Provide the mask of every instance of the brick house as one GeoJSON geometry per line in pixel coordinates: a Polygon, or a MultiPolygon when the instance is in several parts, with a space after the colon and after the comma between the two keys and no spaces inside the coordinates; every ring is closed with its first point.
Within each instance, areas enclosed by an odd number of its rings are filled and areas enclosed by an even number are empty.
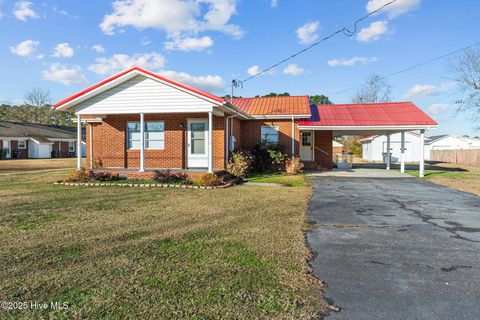
{"type": "MultiPolygon", "coordinates": [[[[0,159],[24,159],[47,158],[57,158],[76,157],[77,147],[76,149],[77,139],[76,128],[74,127],[47,125],[4,121],[0,121],[0,159]]],[[[83,141],[81,144],[82,152],[82,156],[85,156],[85,145],[83,141]]]]}
{"type": "MultiPolygon", "coordinates": [[[[108,170],[137,176],[150,174],[154,170],[165,169],[195,173],[224,171],[230,150],[251,149],[264,139],[281,144],[288,155],[299,155],[308,169],[332,169],[332,141],[334,133],[364,130],[366,135],[378,129],[382,132],[418,129],[423,130],[436,126],[436,122],[411,103],[384,105],[361,105],[339,108],[340,113],[336,113],[337,106],[310,105],[308,96],[301,96],[225,99],[166,78],[139,67],[132,67],[55,104],[57,110],[71,111],[76,114],[77,130],[81,130],[81,123],[86,123],[87,169],[108,170]],[[358,112],[370,115],[370,122],[358,117],[358,112]],[[390,107],[392,117],[384,117],[390,107]],[[406,114],[402,119],[398,117],[398,112],[406,114]]],[[[82,165],[79,159],[78,168],[82,165]]]]}

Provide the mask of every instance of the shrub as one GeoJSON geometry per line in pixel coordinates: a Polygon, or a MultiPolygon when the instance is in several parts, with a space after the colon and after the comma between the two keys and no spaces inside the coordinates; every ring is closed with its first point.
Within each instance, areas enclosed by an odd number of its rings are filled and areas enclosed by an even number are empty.
{"type": "Polygon", "coordinates": [[[65,180],[67,182],[87,182],[89,181],[89,177],[84,168],[80,169],[82,170],[76,170],[72,171],[69,175],[65,180]]]}
{"type": "Polygon", "coordinates": [[[294,174],[299,174],[303,171],[304,165],[300,158],[297,156],[295,156],[292,158],[287,159],[285,163],[286,165],[286,169],[287,173],[294,174]]]}
{"type": "Polygon", "coordinates": [[[103,166],[102,161],[101,159],[93,159],[92,164],[93,169],[97,169],[102,167],[103,166]]]}
{"type": "Polygon", "coordinates": [[[231,157],[228,161],[226,168],[226,171],[232,175],[239,178],[244,178],[252,168],[252,156],[247,152],[237,151],[231,153],[231,157]]]}
{"type": "Polygon", "coordinates": [[[113,175],[109,172],[90,172],[89,175],[88,175],[91,180],[100,181],[114,181],[125,180],[126,178],[127,177],[123,177],[118,174],[113,175]]]}
{"type": "Polygon", "coordinates": [[[159,183],[187,183],[188,181],[188,175],[184,173],[173,173],[169,170],[165,170],[167,171],[155,171],[155,175],[153,179],[159,183]]]}
{"type": "Polygon", "coordinates": [[[221,181],[217,175],[212,173],[205,173],[196,178],[196,183],[203,186],[210,186],[208,187],[216,186],[221,184],[221,181]]]}
{"type": "Polygon", "coordinates": [[[273,143],[269,141],[264,140],[255,146],[253,151],[254,165],[256,170],[262,171],[268,169],[279,169],[283,165],[285,160],[287,156],[283,153],[283,147],[277,143],[273,143]]]}

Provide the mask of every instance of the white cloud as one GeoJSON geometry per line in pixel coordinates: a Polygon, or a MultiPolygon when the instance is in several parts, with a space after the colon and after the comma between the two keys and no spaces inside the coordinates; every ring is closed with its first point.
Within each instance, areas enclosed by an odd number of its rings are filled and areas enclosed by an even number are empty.
{"type": "Polygon", "coordinates": [[[319,35],[318,32],[320,25],[318,21],[317,22],[313,22],[307,23],[296,30],[297,36],[301,44],[309,44],[313,42],[318,39],[319,35]]]}
{"type": "Polygon", "coordinates": [[[49,69],[42,71],[42,75],[43,79],[64,84],[64,85],[81,84],[85,83],[88,81],[82,73],[81,68],[78,66],[69,67],[56,63],[50,65],[49,69]]]}
{"type": "Polygon", "coordinates": [[[4,14],[1,10],[0,13],[0,19],[4,17],[4,14]]]}
{"type": "Polygon", "coordinates": [[[367,42],[379,40],[381,36],[391,32],[391,31],[388,25],[388,21],[375,21],[377,22],[372,22],[369,26],[364,28],[359,31],[356,37],[356,40],[362,42],[367,42]]]}
{"type": "Polygon", "coordinates": [[[37,50],[37,46],[41,43],[38,41],[30,40],[26,40],[18,44],[10,47],[10,51],[15,54],[21,56],[26,57],[31,55],[37,50]]]}
{"type": "Polygon", "coordinates": [[[100,75],[111,74],[121,70],[126,69],[135,65],[149,69],[158,70],[164,66],[165,62],[165,58],[161,54],[154,52],[149,53],[141,53],[130,56],[126,54],[116,54],[109,58],[99,58],[95,59],[96,63],[89,66],[89,70],[100,75]]]}
{"type": "Polygon", "coordinates": [[[410,99],[418,97],[427,97],[436,96],[446,92],[450,92],[455,88],[455,84],[451,82],[447,82],[440,85],[419,84],[415,85],[407,91],[407,92],[404,96],[405,99],[410,99]]]}
{"type": "Polygon", "coordinates": [[[225,81],[221,77],[217,75],[195,76],[182,72],[178,72],[169,70],[164,70],[159,72],[159,74],[164,76],[196,88],[207,91],[219,91],[225,88],[225,81]]]}
{"type": "Polygon", "coordinates": [[[100,26],[101,30],[107,34],[112,35],[120,28],[131,26],[139,29],[154,28],[165,30],[168,36],[172,37],[175,36],[194,35],[200,32],[207,31],[220,31],[238,38],[243,37],[243,32],[239,26],[229,23],[230,19],[236,12],[236,7],[238,0],[209,0],[193,1],[171,0],[118,0],[112,3],[113,8],[113,12],[105,16],[100,26]]]}
{"type": "Polygon", "coordinates": [[[278,0],[271,0],[271,7],[277,7],[278,5],[278,0]]]}
{"type": "Polygon", "coordinates": [[[292,75],[294,76],[303,74],[305,71],[304,69],[300,67],[296,64],[290,64],[284,68],[283,73],[288,75],[292,75]]]}
{"type": "Polygon", "coordinates": [[[101,44],[98,44],[94,45],[90,48],[100,54],[104,54],[106,51],[102,45],[101,44]]]}
{"type": "Polygon", "coordinates": [[[203,36],[205,37],[197,38],[188,37],[184,38],[175,38],[171,41],[165,43],[165,49],[172,51],[201,51],[205,49],[210,48],[214,43],[212,39],[208,36],[203,36]]]}
{"type": "Polygon", "coordinates": [[[69,58],[74,56],[74,49],[70,47],[69,43],[65,42],[66,43],[61,43],[57,45],[54,49],[53,57],[60,57],[69,58]]]}
{"type": "Polygon", "coordinates": [[[35,57],[40,60],[43,59],[44,59],[45,55],[43,54],[39,54],[35,57]]]}
{"type": "Polygon", "coordinates": [[[365,65],[371,63],[377,62],[379,58],[375,57],[354,57],[350,59],[333,59],[328,61],[327,64],[330,66],[335,67],[339,66],[344,67],[356,66],[354,65],[359,64],[365,65]]]}
{"type": "Polygon", "coordinates": [[[259,73],[261,70],[258,65],[255,65],[247,69],[247,73],[251,76],[253,76],[259,73]]]}
{"type": "Polygon", "coordinates": [[[33,6],[33,3],[28,1],[20,1],[15,3],[13,13],[16,18],[22,21],[27,21],[28,18],[39,18],[39,15],[30,7],[33,6]]]}
{"type": "Polygon", "coordinates": [[[436,115],[442,113],[448,109],[449,107],[449,105],[447,104],[432,104],[427,108],[427,112],[432,115],[436,115]]]}
{"type": "MultiPolygon", "coordinates": [[[[389,5],[382,10],[382,12],[386,12],[390,18],[394,18],[406,13],[412,10],[420,5],[421,0],[395,0],[397,1],[389,5]]],[[[392,0],[369,0],[366,6],[367,12],[371,13],[392,0]]]]}

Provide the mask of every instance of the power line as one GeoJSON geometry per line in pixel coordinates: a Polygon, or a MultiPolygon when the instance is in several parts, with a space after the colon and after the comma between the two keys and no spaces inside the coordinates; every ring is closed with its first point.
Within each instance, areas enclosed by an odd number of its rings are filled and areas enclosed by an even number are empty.
{"type": "Polygon", "coordinates": [[[238,87],[242,85],[242,83],[246,82],[263,74],[290,60],[307,51],[311,49],[325,41],[341,33],[349,37],[350,37],[356,34],[358,28],[358,24],[373,15],[377,13],[386,7],[397,1],[398,0],[392,0],[377,9],[358,19],[353,23],[353,28],[351,31],[349,28],[345,27],[342,28],[325,37],[318,41],[303,49],[299,51],[263,70],[243,80],[236,80],[236,79],[232,81],[232,87],[238,87]]]}
{"type": "MultiPolygon", "coordinates": [[[[434,58],[424,61],[403,69],[384,76],[379,77],[382,79],[385,79],[402,73],[422,66],[436,61],[441,60],[447,57],[466,50],[474,47],[480,45],[480,42],[477,42],[473,44],[450,52],[434,58]]],[[[336,96],[341,94],[363,86],[365,84],[358,84],[360,85],[353,86],[347,89],[340,91],[336,92],[330,96],[336,96]]]]}

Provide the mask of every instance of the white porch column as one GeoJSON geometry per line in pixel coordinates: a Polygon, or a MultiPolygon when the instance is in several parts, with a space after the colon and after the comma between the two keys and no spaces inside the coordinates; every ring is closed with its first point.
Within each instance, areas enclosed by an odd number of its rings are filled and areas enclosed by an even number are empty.
{"type": "Polygon", "coordinates": [[[387,144],[386,148],[387,156],[386,166],[386,170],[390,170],[391,165],[390,148],[391,150],[390,142],[391,138],[390,133],[387,133],[387,144]]]}
{"type": "Polygon", "coordinates": [[[401,173],[404,173],[405,171],[405,132],[401,132],[401,146],[400,163],[401,161],[400,169],[401,173]]]}
{"type": "Polygon", "coordinates": [[[425,144],[424,146],[425,140],[425,130],[420,130],[420,154],[419,173],[419,177],[424,177],[424,166],[425,144]]]}
{"type": "Polygon", "coordinates": [[[90,158],[89,165],[90,169],[93,169],[93,139],[92,134],[93,136],[93,131],[92,124],[89,124],[89,150],[90,158]]]}
{"type": "Polygon", "coordinates": [[[145,139],[145,128],[144,117],[144,113],[140,113],[140,165],[139,172],[144,172],[145,170],[144,163],[144,159],[145,139]]]}
{"type": "Polygon", "coordinates": [[[82,159],[82,148],[81,141],[82,143],[81,137],[82,139],[81,120],[81,116],[79,115],[77,115],[77,170],[80,171],[82,167],[81,161],[82,159]]]}
{"type": "Polygon", "coordinates": [[[210,111],[208,114],[208,173],[213,173],[213,112],[210,111]]]}
{"type": "Polygon", "coordinates": [[[292,116],[291,133],[291,152],[292,158],[294,157],[295,153],[295,128],[294,117],[292,116]]]}

